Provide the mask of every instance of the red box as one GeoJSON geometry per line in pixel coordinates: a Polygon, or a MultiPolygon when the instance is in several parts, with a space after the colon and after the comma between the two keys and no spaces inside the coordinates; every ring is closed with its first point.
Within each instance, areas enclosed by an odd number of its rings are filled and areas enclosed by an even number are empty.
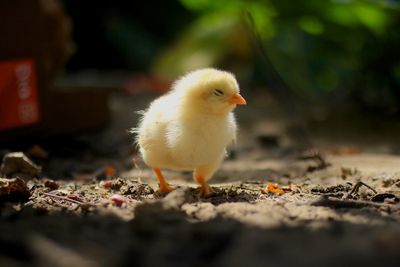
{"type": "Polygon", "coordinates": [[[0,62],[0,130],[4,130],[23,127],[38,123],[40,119],[38,97],[37,93],[36,74],[35,67],[32,60],[28,59],[20,60],[0,62]]]}

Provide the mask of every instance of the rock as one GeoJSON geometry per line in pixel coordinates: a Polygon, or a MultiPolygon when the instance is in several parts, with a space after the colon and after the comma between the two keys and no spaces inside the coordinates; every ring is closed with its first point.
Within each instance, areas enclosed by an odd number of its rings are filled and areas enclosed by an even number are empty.
{"type": "Polygon", "coordinates": [[[162,206],[166,209],[172,209],[179,210],[182,205],[188,202],[192,202],[192,197],[190,193],[190,189],[188,188],[177,188],[166,196],[162,201],[162,206]]]}
{"type": "Polygon", "coordinates": [[[122,196],[118,194],[113,194],[115,195],[112,195],[110,199],[111,199],[112,202],[118,206],[120,206],[127,201],[126,198],[125,198],[122,196]]]}
{"type": "Polygon", "coordinates": [[[29,199],[30,193],[25,181],[19,178],[14,178],[10,179],[4,178],[0,178],[0,202],[5,201],[26,201],[29,199]]]}
{"type": "Polygon", "coordinates": [[[44,183],[45,187],[46,187],[52,190],[55,190],[59,188],[59,184],[56,181],[49,179],[45,180],[44,183]]]}
{"type": "Polygon", "coordinates": [[[154,192],[154,191],[149,185],[142,183],[141,183],[134,181],[130,181],[128,182],[120,188],[120,192],[124,195],[128,195],[143,196],[147,195],[155,193],[154,192]]]}
{"type": "Polygon", "coordinates": [[[213,204],[209,203],[196,203],[192,204],[186,203],[182,205],[182,209],[187,215],[200,221],[208,221],[217,217],[217,213],[216,208],[213,204]]]}
{"type": "Polygon", "coordinates": [[[7,153],[3,158],[2,164],[0,168],[0,172],[4,175],[8,177],[13,176],[21,176],[25,178],[31,178],[39,175],[41,171],[41,167],[32,162],[24,153],[20,152],[7,153]]]}
{"type": "Polygon", "coordinates": [[[43,159],[43,160],[48,159],[48,155],[49,155],[48,151],[47,151],[40,146],[39,145],[35,145],[32,147],[27,151],[26,150],[26,154],[34,158],[43,159]]]}

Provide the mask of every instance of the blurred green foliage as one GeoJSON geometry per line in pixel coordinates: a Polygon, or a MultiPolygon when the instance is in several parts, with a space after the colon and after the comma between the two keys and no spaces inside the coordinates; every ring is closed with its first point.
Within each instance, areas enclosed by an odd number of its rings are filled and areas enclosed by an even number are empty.
{"type": "Polygon", "coordinates": [[[400,107],[400,6],[397,1],[383,0],[311,0],[303,1],[281,0],[277,1],[223,0],[181,0],[182,4],[197,17],[171,46],[162,53],[156,62],[154,68],[157,73],[172,77],[192,69],[207,66],[222,66],[251,77],[256,81],[266,77],[258,77],[263,72],[258,69],[263,67],[251,41],[252,37],[245,16],[246,12],[250,13],[254,21],[254,30],[258,32],[273,66],[286,83],[296,94],[309,99],[327,99],[333,103],[347,99],[372,106],[395,110],[400,107]]]}

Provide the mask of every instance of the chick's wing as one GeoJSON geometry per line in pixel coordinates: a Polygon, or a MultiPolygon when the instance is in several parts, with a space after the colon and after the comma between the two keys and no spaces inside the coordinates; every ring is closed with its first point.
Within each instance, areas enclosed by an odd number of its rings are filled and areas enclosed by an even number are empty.
{"type": "Polygon", "coordinates": [[[165,144],[165,138],[167,126],[174,120],[176,105],[173,100],[167,96],[163,96],[152,103],[149,108],[145,113],[139,126],[138,135],[138,142],[141,148],[146,150],[150,149],[155,146],[159,147],[160,145],[165,144]]]}

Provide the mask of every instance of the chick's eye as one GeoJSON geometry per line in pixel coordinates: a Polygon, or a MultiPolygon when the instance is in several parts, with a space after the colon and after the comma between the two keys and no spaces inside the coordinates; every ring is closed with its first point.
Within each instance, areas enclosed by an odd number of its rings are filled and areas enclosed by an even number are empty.
{"type": "Polygon", "coordinates": [[[218,89],[214,89],[213,94],[217,96],[221,96],[224,95],[224,92],[218,89]]]}

